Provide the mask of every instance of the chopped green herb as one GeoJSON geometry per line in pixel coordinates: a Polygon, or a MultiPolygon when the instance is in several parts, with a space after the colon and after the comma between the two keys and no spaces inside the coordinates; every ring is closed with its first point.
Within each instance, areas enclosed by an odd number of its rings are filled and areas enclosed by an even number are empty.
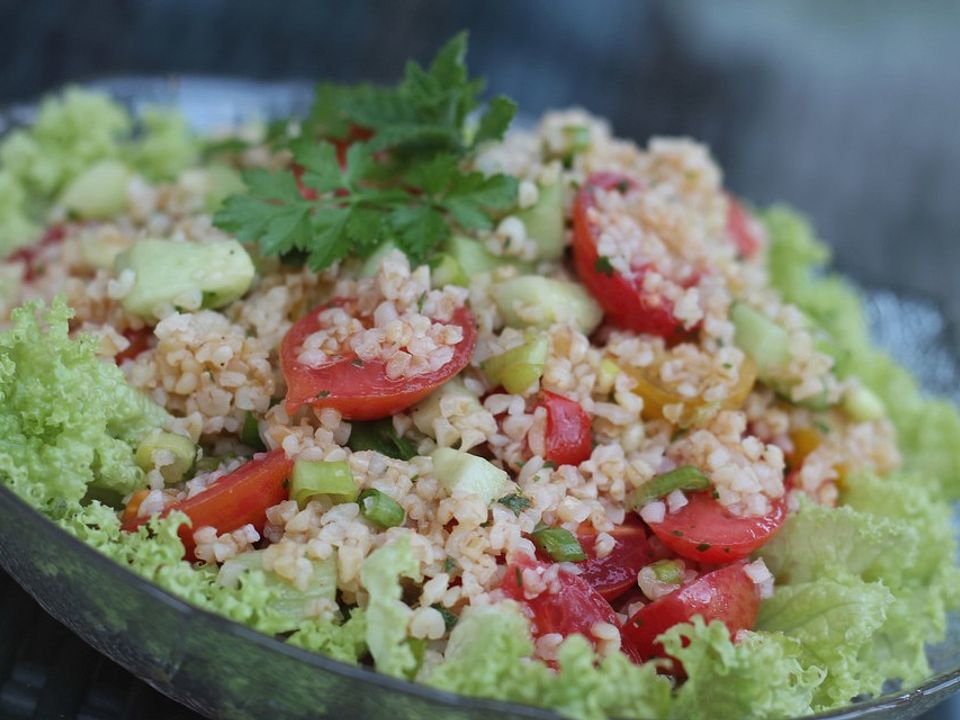
{"type": "Polygon", "coordinates": [[[500,498],[497,502],[511,510],[516,516],[519,516],[523,510],[531,506],[531,502],[526,496],[521,493],[515,493],[517,494],[510,495],[500,498]]]}
{"type": "Polygon", "coordinates": [[[257,417],[252,413],[247,411],[239,436],[241,442],[248,447],[258,452],[264,451],[266,448],[259,434],[259,427],[257,417]]]}
{"type": "Polygon", "coordinates": [[[612,277],[614,273],[614,269],[608,257],[604,256],[598,256],[597,261],[596,259],[594,270],[608,277],[612,277]]]}
{"type": "Polygon", "coordinates": [[[676,428],[671,435],[670,441],[674,442],[682,438],[688,434],[689,430],[686,428],[676,428]]]}
{"type": "Polygon", "coordinates": [[[702,491],[710,487],[709,479],[698,469],[690,465],[686,465],[657,476],[646,483],[635,492],[632,501],[632,506],[637,509],[641,508],[649,502],[665,496],[676,490],[691,491],[702,491]]]}
{"type": "Polygon", "coordinates": [[[522,575],[519,567],[514,567],[515,579],[518,588],[523,589],[522,575]]]}
{"type": "Polygon", "coordinates": [[[831,427],[820,419],[815,419],[812,421],[814,425],[822,434],[826,435],[830,433],[831,427]]]}
{"type": "Polygon", "coordinates": [[[673,530],[671,534],[677,537],[683,537],[684,535],[683,531],[677,530],[673,530]]]}
{"type": "Polygon", "coordinates": [[[630,182],[626,180],[621,180],[615,186],[618,192],[622,194],[626,193],[630,190],[631,186],[630,182]]]}
{"type": "Polygon", "coordinates": [[[367,520],[381,528],[397,527],[403,524],[405,519],[405,512],[401,505],[384,493],[375,489],[365,489],[359,494],[358,501],[362,514],[367,520]]]}
{"type": "Polygon", "coordinates": [[[357,367],[363,367],[364,363],[362,359],[358,358],[354,358],[351,362],[351,364],[357,367]]]}
{"type": "Polygon", "coordinates": [[[679,561],[665,559],[653,563],[649,566],[653,571],[658,581],[673,585],[680,585],[683,581],[683,567],[679,561]]]}
{"type": "Polygon", "coordinates": [[[699,552],[704,552],[708,551],[711,547],[712,546],[708,543],[701,543],[695,548],[699,552]]]}
{"type": "Polygon", "coordinates": [[[449,557],[444,560],[444,570],[447,574],[452,575],[456,574],[460,570],[459,566],[456,561],[449,557]]]}
{"type": "Polygon", "coordinates": [[[438,610],[443,618],[446,631],[449,632],[455,627],[459,620],[459,617],[448,609],[438,603],[431,605],[434,609],[438,610]]]}
{"type": "Polygon", "coordinates": [[[317,393],[316,398],[321,399],[328,397],[330,395],[330,391],[326,390],[322,390],[317,393]]]}
{"type": "Polygon", "coordinates": [[[347,445],[352,450],[357,451],[372,450],[393,458],[404,460],[409,460],[417,455],[416,445],[412,441],[397,434],[389,417],[376,421],[352,423],[351,430],[347,445]]]}
{"type": "Polygon", "coordinates": [[[537,546],[545,552],[554,560],[558,562],[579,562],[587,559],[582,547],[576,537],[569,531],[563,528],[553,528],[540,523],[531,534],[531,538],[537,546]]]}

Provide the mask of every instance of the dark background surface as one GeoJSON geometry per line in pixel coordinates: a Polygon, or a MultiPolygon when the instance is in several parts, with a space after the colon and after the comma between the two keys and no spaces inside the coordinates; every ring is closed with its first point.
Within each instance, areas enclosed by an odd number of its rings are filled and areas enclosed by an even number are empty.
{"type": "MultiPolygon", "coordinates": [[[[804,209],[836,251],[838,266],[863,282],[931,296],[940,301],[953,321],[960,319],[960,140],[960,3],[944,0],[847,0],[698,2],[691,0],[486,0],[482,2],[246,0],[0,0],[0,103],[33,98],[64,83],[120,74],[206,73],[274,79],[311,78],[394,80],[407,56],[425,60],[440,43],[459,28],[472,30],[471,67],[533,114],[549,107],[580,104],[610,118],[619,134],[642,138],[654,133],[689,134],[709,142],[726,172],[729,187],[761,205],[781,199],[804,209]]],[[[20,593],[0,583],[0,717],[82,717],[177,717],[175,709],[48,621],[20,593]]],[[[930,718],[960,718],[957,703],[930,718]]]]}

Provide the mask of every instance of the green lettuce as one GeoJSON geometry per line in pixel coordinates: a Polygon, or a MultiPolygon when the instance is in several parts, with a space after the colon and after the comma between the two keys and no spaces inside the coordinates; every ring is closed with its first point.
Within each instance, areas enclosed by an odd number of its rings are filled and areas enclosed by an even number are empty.
{"type": "Polygon", "coordinates": [[[882,399],[896,428],[905,468],[916,475],[918,481],[933,487],[946,498],[960,499],[960,415],[950,402],[925,397],[912,375],[871,344],[867,325],[857,291],[838,275],[824,273],[824,267],[830,256],[827,247],[817,240],[811,228],[802,216],[785,207],[775,206],[761,215],[771,241],[768,263],[771,283],[787,301],[800,307],[849,355],[844,364],[846,373],[858,376],[862,382],[882,399]]]}
{"type": "Polygon", "coordinates": [[[72,312],[60,298],[46,311],[36,302],[13,311],[13,327],[0,335],[0,474],[17,493],[54,516],[62,516],[67,509],[77,507],[91,485],[125,494],[142,485],[142,473],[132,459],[136,442],[151,429],[162,427],[168,416],[165,411],[128,385],[119,368],[96,358],[93,338],[70,339],[68,322],[72,312]]]}
{"type": "Polygon", "coordinates": [[[369,601],[366,609],[367,619],[367,629],[366,642],[377,668],[381,672],[399,677],[410,677],[416,672],[418,660],[414,651],[407,639],[407,627],[412,611],[402,600],[401,577],[407,577],[419,582],[421,578],[420,564],[408,537],[404,535],[370,554],[361,566],[361,580],[369,595],[369,601]]]}
{"type": "Polygon", "coordinates": [[[151,108],[144,111],[141,121],[144,130],[142,139],[132,144],[127,153],[131,165],[149,179],[156,181],[161,181],[173,178],[184,169],[196,163],[199,157],[200,141],[191,130],[184,116],[180,112],[158,108],[151,108]]]}
{"type": "Polygon", "coordinates": [[[654,664],[634,665],[623,654],[615,653],[598,660],[589,641],[578,635],[571,636],[558,648],[556,673],[542,662],[532,659],[533,648],[528,621],[515,603],[507,602],[492,606],[479,606],[466,609],[451,634],[443,663],[428,670],[421,680],[437,688],[471,696],[496,697],[520,703],[553,708],[565,715],[586,720],[600,720],[606,717],[664,718],[668,716],[671,702],[670,682],[657,674],[654,664]]]}
{"type": "Polygon", "coordinates": [[[726,626],[717,620],[706,625],[698,615],[692,623],[675,626],[663,635],[663,644],[669,654],[681,661],[688,677],[677,691],[671,717],[681,720],[697,718],[784,718],[801,716],[811,712],[814,693],[824,678],[824,672],[817,666],[802,664],[803,650],[800,643],[779,633],[753,632],[740,633],[736,643],[732,642],[726,626]]]}

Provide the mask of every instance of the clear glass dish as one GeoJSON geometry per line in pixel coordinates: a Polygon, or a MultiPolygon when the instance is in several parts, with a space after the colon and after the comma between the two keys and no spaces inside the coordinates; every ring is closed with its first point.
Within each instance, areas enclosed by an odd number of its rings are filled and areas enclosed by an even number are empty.
{"type": "MultiPolygon", "coordinates": [[[[499,718],[559,718],[555,713],[536,708],[453,695],[341,663],[302,650],[228,620],[193,607],[115,563],[53,525],[0,484],[0,563],[48,612],[97,649],[162,692],[206,716],[246,720],[333,717],[401,720],[440,717],[456,720],[499,718]]],[[[177,79],[121,78],[95,83],[135,109],[149,103],[176,104],[200,130],[214,130],[252,119],[265,119],[306,109],[311,85],[302,82],[264,83],[216,78],[193,77],[177,79]]],[[[930,303],[885,292],[869,292],[867,308],[876,339],[919,376],[928,390],[958,399],[960,374],[943,315],[930,303]]],[[[960,689],[960,622],[952,617],[947,640],[929,651],[934,675],[915,689],[893,691],[879,698],[865,700],[815,718],[842,720],[861,718],[911,719],[960,689]]],[[[0,134],[15,124],[29,122],[36,106],[20,105],[0,114],[0,134]]]]}

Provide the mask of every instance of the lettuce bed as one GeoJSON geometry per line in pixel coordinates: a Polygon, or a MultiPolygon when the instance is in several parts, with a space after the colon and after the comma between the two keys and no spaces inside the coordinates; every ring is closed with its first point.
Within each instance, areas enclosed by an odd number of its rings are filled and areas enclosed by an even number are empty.
{"type": "MultiPolygon", "coordinates": [[[[154,520],[134,533],[124,533],[108,499],[138,486],[132,448],[144,433],[163,424],[166,413],[128,387],[119,369],[96,359],[91,339],[68,337],[69,308],[60,299],[47,308],[31,304],[14,312],[12,329],[0,334],[0,478],[17,494],[82,541],[189,602],[270,634],[284,634],[291,643],[354,664],[370,656],[380,671],[455,692],[547,706],[577,718],[790,717],[841,706],[860,693],[878,693],[887,678],[914,685],[929,673],[923,646],[943,638],[947,613],[960,606],[960,573],[956,566],[950,502],[960,496],[960,420],[951,404],[924,397],[909,374],[872,346],[856,293],[839,278],[821,273],[828,254],[799,216],[778,207],[763,214],[771,237],[770,271],[773,282],[787,300],[798,305],[849,353],[847,368],[883,399],[897,428],[905,468],[891,476],[853,475],[846,484],[840,508],[803,505],[761,554],[777,578],[777,594],[763,604],[758,628],[731,642],[722,624],[696,622],[671,629],[663,643],[683,663],[689,678],[676,688],[650,664],[637,667],[618,654],[598,660],[585,639],[574,635],[559,648],[557,672],[531,658],[533,647],[526,621],[514,605],[466,610],[452,633],[444,662],[418,670],[417,649],[401,631],[411,610],[401,601],[403,577],[416,579],[418,565],[408,544],[392,543],[371,554],[361,570],[370,598],[366,610],[355,610],[342,623],[296,622],[273,610],[281,588],[263,571],[251,571],[240,588],[219,585],[216,571],[188,565],[176,530],[184,516],[154,520]]],[[[196,159],[196,147],[177,120],[158,114],[144,137],[133,139],[127,114],[108,101],[74,93],[60,104],[46,105],[36,128],[13,135],[0,148],[0,249],[13,247],[33,232],[35,221],[26,197],[49,197],[92,162],[122,154],[154,177],[166,176],[196,159]]]]}

